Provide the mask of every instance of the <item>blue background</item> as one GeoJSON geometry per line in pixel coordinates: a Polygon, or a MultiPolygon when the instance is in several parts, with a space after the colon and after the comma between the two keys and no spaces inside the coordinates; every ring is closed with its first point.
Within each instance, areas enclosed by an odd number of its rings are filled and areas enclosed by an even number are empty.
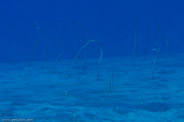
{"type": "MultiPolygon", "coordinates": [[[[152,54],[151,50],[154,46],[155,41],[158,40],[161,42],[161,51],[164,55],[164,51],[166,48],[164,39],[167,39],[169,43],[169,53],[183,53],[184,39],[184,34],[183,30],[184,26],[183,21],[184,23],[184,2],[181,0],[66,0],[68,1],[60,0],[5,0],[0,2],[0,62],[10,62],[33,61],[37,61],[41,60],[44,48],[45,42],[42,38],[40,31],[35,27],[40,27],[44,33],[44,38],[48,38],[48,47],[46,51],[46,56],[44,60],[54,60],[61,51],[63,52],[63,59],[73,59],[80,47],[87,41],[86,36],[87,34],[89,39],[94,39],[99,41],[104,51],[104,57],[121,56],[131,56],[133,52],[135,24],[137,28],[137,44],[136,55],[140,55],[142,56],[152,54]]],[[[99,51],[94,44],[89,49],[90,57],[95,57],[99,56],[99,51]]]]}

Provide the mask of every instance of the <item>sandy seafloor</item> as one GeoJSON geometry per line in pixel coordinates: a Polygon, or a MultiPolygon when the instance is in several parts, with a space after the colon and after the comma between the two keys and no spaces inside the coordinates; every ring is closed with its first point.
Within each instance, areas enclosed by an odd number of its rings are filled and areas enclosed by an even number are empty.
{"type": "Polygon", "coordinates": [[[103,59],[101,69],[100,80],[96,80],[97,72],[97,60],[92,59],[88,59],[86,65],[87,65],[85,74],[81,73],[82,69],[81,63],[76,62],[75,67],[71,69],[71,61],[67,60],[62,60],[56,63],[54,62],[44,62],[43,67],[40,69],[40,62],[15,63],[10,64],[2,63],[0,65],[0,118],[3,119],[32,119],[36,122],[184,122],[184,55],[180,54],[176,55],[160,56],[154,72],[154,79],[151,78],[152,66],[154,59],[153,55],[148,57],[145,61],[145,57],[136,57],[135,65],[132,65],[132,60],[130,57],[112,58],[107,58],[103,59]],[[111,80],[111,85],[108,84],[111,80]]]}

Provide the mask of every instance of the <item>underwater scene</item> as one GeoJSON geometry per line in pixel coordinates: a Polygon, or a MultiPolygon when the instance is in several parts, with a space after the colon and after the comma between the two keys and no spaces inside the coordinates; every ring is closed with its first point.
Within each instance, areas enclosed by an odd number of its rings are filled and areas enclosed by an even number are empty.
{"type": "Polygon", "coordinates": [[[66,0],[5,0],[0,2],[0,121],[5,122],[88,122],[184,122],[184,6],[184,1],[180,0],[66,0]]]}

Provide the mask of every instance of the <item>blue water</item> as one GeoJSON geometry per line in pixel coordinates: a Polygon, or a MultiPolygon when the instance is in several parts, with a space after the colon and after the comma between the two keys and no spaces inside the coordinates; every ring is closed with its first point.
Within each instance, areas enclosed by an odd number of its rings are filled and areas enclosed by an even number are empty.
{"type": "Polygon", "coordinates": [[[66,1],[58,0],[8,0],[6,1],[0,1],[0,117],[1,121],[8,121],[69,122],[121,122],[144,121],[163,122],[172,121],[180,122],[184,121],[184,95],[183,81],[184,65],[183,61],[184,57],[184,34],[183,30],[184,26],[184,19],[183,15],[184,9],[184,1],[180,0],[176,1],[172,0],[81,0],[70,0],[66,1]]]}

